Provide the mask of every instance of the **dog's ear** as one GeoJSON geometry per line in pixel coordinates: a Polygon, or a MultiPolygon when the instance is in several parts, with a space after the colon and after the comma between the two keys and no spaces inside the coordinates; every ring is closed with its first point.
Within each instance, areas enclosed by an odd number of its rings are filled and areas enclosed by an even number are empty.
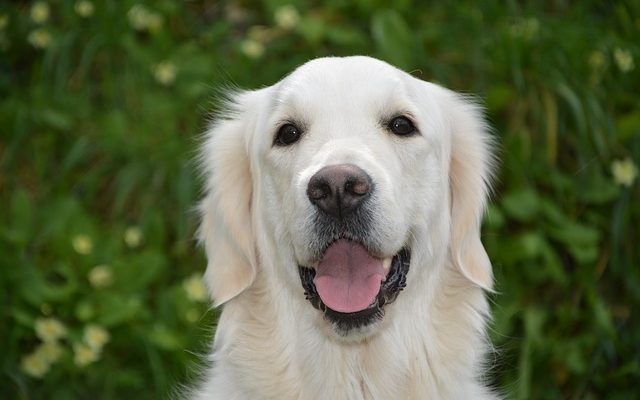
{"type": "Polygon", "coordinates": [[[494,142],[489,132],[480,107],[462,96],[449,91],[446,114],[451,131],[451,148],[449,172],[451,219],[451,256],[454,264],[467,279],[486,290],[492,291],[493,277],[491,264],[480,238],[480,227],[486,204],[495,162],[493,152],[494,142]]]}
{"type": "Polygon", "coordinates": [[[206,134],[200,156],[200,160],[206,180],[205,196],[200,204],[201,222],[199,232],[200,242],[204,245],[208,262],[205,274],[205,281],[215,306],[221,305],[239,294],[252,284],[256,275],[256,254],[251,212],[253,186],[248,148],[250,135],[255,126],[255,120],[259,110],[255,101],[256,92],[242,92],[228,96],[231,100],[213,124],[206,134]]]}

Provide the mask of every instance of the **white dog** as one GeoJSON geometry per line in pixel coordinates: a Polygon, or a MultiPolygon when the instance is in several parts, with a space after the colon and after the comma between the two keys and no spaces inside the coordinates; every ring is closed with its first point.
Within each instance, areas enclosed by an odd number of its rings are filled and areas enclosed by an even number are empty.
{"type": "Polygon", "coordinates": [[[492,289],[491,265],[480,239],[480,224],[486,201],[492,162],[492,142],[479,108],[453,92],[415,78],[379,60],[360,56],[341,58],[323,58],[310,61],[273,86],[231,95],[230,106],[208,132],[201,154],[206,178],[206,196],[201,203],[202,222],[200,233],[209,260],[205,279],[216,307],[225,303],[216,331],[210,366],[200,387],[191,394],[191,399],[332,399],[491,399],[497,397],[483,384],[483,360],[489,345],[484,332],[490,311],[484,292],[492,289]]]}

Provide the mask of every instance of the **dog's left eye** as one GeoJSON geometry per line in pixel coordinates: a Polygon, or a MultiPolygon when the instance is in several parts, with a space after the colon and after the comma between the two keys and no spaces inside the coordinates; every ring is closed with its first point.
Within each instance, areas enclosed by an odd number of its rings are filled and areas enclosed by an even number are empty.
{"type": "Polygon", "coordinates": [[[283,146],[287,146],[292,144],[298,141],[302,134],[302,130],[295,125],[290,123],[288,123],[280,127],[274,140],[274,145],[283,146]]]}
{"type": "Polygon", "coordinates": [[[411,120],[403,116],[399,116],[394,118],[389,122],[387,126],[390,131],[396,135],[401,136],[410,136],[418,132],[411,120]]]}

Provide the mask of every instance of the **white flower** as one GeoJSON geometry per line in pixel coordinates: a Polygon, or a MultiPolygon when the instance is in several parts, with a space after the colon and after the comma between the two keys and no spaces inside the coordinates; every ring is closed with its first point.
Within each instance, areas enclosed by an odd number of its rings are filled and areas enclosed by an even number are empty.
{"type": "Polygon", "coordinates": [[[21,369],[27,374],[33,377],[37,378],[41,378],[49,371],[50,367],[50,363],[40,354],[36,352],[23,357],[21,360],[21,369]]]}
{"type": "Polygon", "coordinates": [[[36,335],[44,342],[54,342],[61,338],[65,337],[67,333],[67,329],[63,323],[57,319],[53,317],[47,318],[40,318],[36,319],[35,323],[35,327],[36,335]]]}
{"type": "Polygon", "coordinates": [[[86,344],[93,349],[99,352],[110,339],[110,335],[109,332],[100,326],[93,324],[85,326],[83,339],[85,344],[86,344]]]}
{"type": "Polygon", "coordinates": [[[275,12],[274,18],[277,25],[282,28],[286,30],[290,30],[296,27],[300,20],[300,16],[297,10],[294,6],[289,4],[279,7],[275,12]]]}
{"type": "Polygon", "coordinates": [[[633,70],[635,66],[633,57],[631,53],[627,50],[620,49],[619,47],[614,50],[614,59],[620,71],[624,73],[629,72],[633,70]]]}
{"type": "Polygon", "coordinates": [[[75,3],[74,8],[75,12],[80,16],[84,18],[88,18],[92,16],[94,12],[94,6],[92,2],[85,0],[80,0],[75,3]]]}
{"type": "Polygon", "coordinates": [[[161,15],[149,10],[145,7],[143,5],[137,4],[130,9],[127,15],[130,23],[133,28],[140,31],[147,30],[153,32],[160,30],[163,24],[163,19],[161,15]]]}
{"type": "Polygon", "coordinates": [[[172,62],[168,61],[164,61],[155,65],[152,70],[156,80],[163,85],[168,86],[172,84],[175,80],[177,73],[177,68],[172,62]]]}
{"type": "Polygon", "coordinates": [[[188,298],[193,301],[202,301],[202,302],[207,300],[207,290],[200,276],[195,274],[183,281],[183,287],[186,292],[188,298]]]}
{"type": "Polygon", "coordinates": [[[52,37],[50,33],[44,29],[40,28],[33,31],[28,35],[27,39],[32,46],[40,49],[44,49],[48,47],[52,41],[52,37]]]}
{"type": "Polygon", "coordinates": [[[57,342],[44,342],[39,345],[36,349],[34,353],[36,354],[50,364],[56,363],[63,354],[64,348],[57,342]]]}
{"type": "Polygon", "coordinates": [[[99,351],[83,343],[76,343],[73,345],[74,357],[74,363],[79,366],[83,367],[92,363],[98,360],[100,355],[99,351]]]}
{"type": "Polygon", "coordinates": [[[613,177],[615,182],[620,185],[628,187],[631,187],[636,178],[638,174],[638,169],[634,163],[631,158],[627,158],[623,160],[616,160],[612,162],[611,167],[613,177]]]}
{"type": "Polygon", "coordinates": [[[265,49],[263,44],[255,40],[251,39],[246,39],[241,42],[241,51],[248,57],[253,59],[257,59],[261,57],[264,53],[265,49]]]}
{"type": "Polygon", "coordinates": [[[113,275],[111,267],[107,265],[97,265],[89,271],[88,275],[88,279],[92,286],[98,288],[107,287],[113,283],[113,275]]]}
{"type": "Polygon", "coordinates": [[[83,255],[87,255],[91,253],[93,249],[93,243],[91,239],[88,235],[83,234],[79,234],[72,238],[72,246],[76,252],[83,255]]]}
{"type": "Polygon", "coordinates": [[[43,1],[39,1],[34,3],[31,7],[30,12],[30,16],[32,20],[36,23],[41,24],[47,21],[49,17],[50,11],[49,5],[43,1]]]}

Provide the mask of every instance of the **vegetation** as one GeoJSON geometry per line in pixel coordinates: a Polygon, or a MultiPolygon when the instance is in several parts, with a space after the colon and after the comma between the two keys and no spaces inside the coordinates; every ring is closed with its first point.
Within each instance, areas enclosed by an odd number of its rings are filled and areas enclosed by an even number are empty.
{"type": "Polygon", "coordinates": [[[200,277],[206,263],[193,238],[197,219],[193,212],[201,184],[192,162],[199,136],[216,104],[216,90],[231,85],[252,88],[270,84],[309,58],[327,55],[367,54],[382,58],[426,80],[480,96],[500,144],[501,165],[483,234],[496,273],[497,293],[492,297],[495,320],[490,332],[497,351],[490,377],[510,399],[624,399],[636,397],[640,378],[640,236],[640,191],[636,178],[640,146],[640,2],[560,1],[438,1],[432,2],[361,0],[352,2],[292,0],[173,1],[169,0],[77,1],[47,0],[0,3],[0,338],[0,397],[9,399],[162,398],[193,377],[215,326],[216,311],[209,309],[200,277]]]}

